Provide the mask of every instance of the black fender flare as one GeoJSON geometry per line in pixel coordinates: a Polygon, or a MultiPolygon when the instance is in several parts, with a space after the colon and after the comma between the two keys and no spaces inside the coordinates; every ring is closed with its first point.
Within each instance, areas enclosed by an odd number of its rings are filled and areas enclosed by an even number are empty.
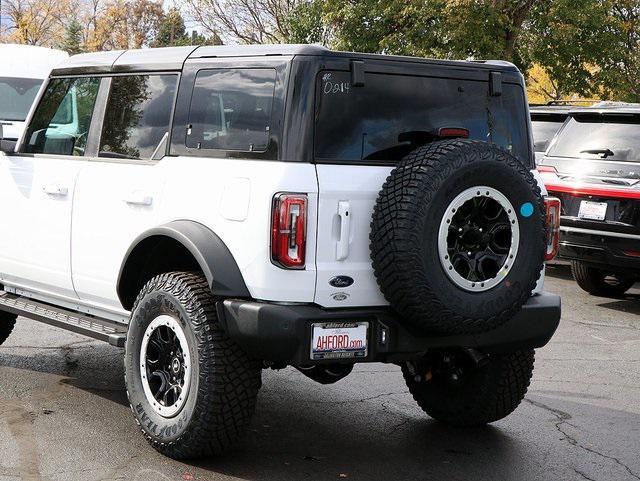
{"type": "Polygon", "coordinates": [[[125,295],[123,291],[123,282],[129,273],[128,269],[134,268],[130,261],[138,246],[146,240],[152,237],[159,237],[170,238],[182,245],[193,257],[203,272],[214,295],[227,298],[247,298],[251,297],[240,270],[232,254],[220,237],[207,227],[195,221],[183,220],[177,220],[148,230],[136,238],[128,250],[121,265],[116,286],[119,299],[124,304],[125,295]]]}

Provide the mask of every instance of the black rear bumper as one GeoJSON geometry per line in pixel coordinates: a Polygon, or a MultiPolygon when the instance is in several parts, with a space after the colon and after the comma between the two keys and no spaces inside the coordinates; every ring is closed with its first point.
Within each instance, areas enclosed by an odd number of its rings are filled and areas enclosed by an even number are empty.
{"type": "Polygon", "coordinates": [[[640,239],[612,235],[607,232],[585,229],[580,229],[562,226],[560,236],[560,252],[558,256],[562,259],[579,261],[597,267],[601,266],[613,271],[618,271],[622,273],[640,273],[640,239]]]}
{"type": "Polygon", "coordinates": [[[340,321],[369,321],[368,341],[369,347],[367,357],[349,360],[345,362],[395,362],[418,357],[429,349],[452,347],[474,348],[484,352],[507,352],[522,349],[543,347],[557,330],[561,313],[560,296],[544,293],[532,297],[512,319],[497,329],[480,334],[439,337],[427,337],[414,334],[401,324],[392,311],[386,308],[370,309],[323,309],[314,305],[286,305],[240,300],[226,300],[218,305],[219,318],[229,334],[238,343],[253,357],[281,364],[300,365],[327,362],[323,361],[311,361],[311,324],[315,322],[340,321]]]}

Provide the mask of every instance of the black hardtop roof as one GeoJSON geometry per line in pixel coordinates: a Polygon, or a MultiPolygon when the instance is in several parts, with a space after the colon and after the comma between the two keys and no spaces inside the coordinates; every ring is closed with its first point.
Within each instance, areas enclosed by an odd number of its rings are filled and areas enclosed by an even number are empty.
{"type": "Polygon", "coordinates": [[[172,47],[90,53],[76,55],[67,59],[53,69],[52,75],[138,71],[180,70],[187,59],[198,58],[218,58],[276,56],[313,56],[404,61],[471,68],[518,72],[517,68],[511,63],[499,60],[473,61],[440,60],[415,57],[333,51],[319,45],[293,44],[269,44],[265,45],[235,45],[188,47],[172,47]]]}

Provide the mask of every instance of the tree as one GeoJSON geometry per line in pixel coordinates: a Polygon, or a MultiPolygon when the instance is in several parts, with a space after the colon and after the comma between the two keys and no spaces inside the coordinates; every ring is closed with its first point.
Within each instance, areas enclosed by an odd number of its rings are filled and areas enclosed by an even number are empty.
{"type": "Polygon", "coordinates": [[[73,55],[81,53],[84,51],[83,40],[83,28],[76,18],[73,18],[66,27],[63,40],[57,47],[62,50],[66,51],[69,55],[73,55]]]}
{"type": "Polygon", "coordinates": [[[179,10],[175,8],[171,8],[163,17],[160,21],[157,33],[149,46],[156,47],[180,46],[193,45],[220,45],[223,41],[216,35],[207,37],[195,31],[190,35],[187,33],[184,20],[179,10]]]}
{"type": "Polygon", "coordinates": [[[12,42],[32,45],[53,46],[59,43],[64,34],[64,22],[72,8],[70,0],[2,0],[2,16],[9,19],[8,40],[12,42]]]}
{"type": "Polygon", "coordinates": [[[161,0],[112,0],[106,4],[102,13],[96,17],[95,27],[89,39],[90,50],[136,49],[148,44],[156,34],[160,21],[164,14],[161,0]]]}
{"type": "Polygon", "coordinates": [[[190,12],[194,19],[211,35],[247,44],[255,44],[289,42],[291,35],[289,19],[291,14],[304,0],[187,0],[190,12]]]}

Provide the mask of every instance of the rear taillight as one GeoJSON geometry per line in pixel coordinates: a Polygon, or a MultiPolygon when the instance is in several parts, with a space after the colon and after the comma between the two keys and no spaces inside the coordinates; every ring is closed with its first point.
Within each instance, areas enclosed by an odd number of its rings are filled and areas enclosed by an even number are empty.
{"type": "Polygon", "coordinates": [[[305,267],[306,234],[307,200],[307,196],[303,194],[288,194],[284,193],[274,195],[272,215],[271,256],[272,262],[281,267],[291,269],[301,269],[305,267]]]}
{"type": "Polygon", "coordinates": [[[559,248],[560,218],[561,212],[561,203],[559,199],[555,197],[545,197],[544,201],[546,216],[547,238],[545,257],[545,260],[552,260],[557,255],[559,248]]]}
{"type": "Polygon", "coordinates": [[[557,169],[553,166],[549,165],[538,165],[537,168],[538,172],[543,173],[557,173],[557,169]]]}

